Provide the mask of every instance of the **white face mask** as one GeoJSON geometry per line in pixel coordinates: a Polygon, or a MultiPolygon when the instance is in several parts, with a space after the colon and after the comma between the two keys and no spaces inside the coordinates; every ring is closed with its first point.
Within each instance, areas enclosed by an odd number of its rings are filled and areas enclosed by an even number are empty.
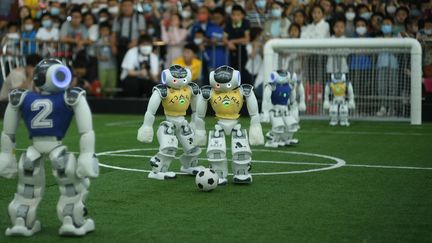
{"type": "Polygon", "coordinates": [[[355,13],[353,12],[347,12],[345,15],[346,19],[349,21],[353,21],[355,17],[355,13]]]}
{"type": "Polygon", "coordinates": [[[366,27],[360,26],[362,27],[357,27],[356,30],[357,34],[361,35],[361,36],[365,34],[366,34],[367,30],[366,27]]]}
{"type": "Polygon", "coordinates": [[[100,17],[99,20],[99,22],[104,22],[108,20],[108,18],[106,17],[100,17]]]}
{"type": "Polygon", "coordinates": [[[99,4],[99,9],[107,9],[108,7],[108,5],[106,4],[99,4]]]}
{"type": "Polygon", "coordinates": [[[91,14],[97,15],[99,11],[99,8],[92,8],[91,12],[93,13],[91,14]]]}
{"type": "Polygon", "coordinates": [[[191,12],[189,11],[183,11],[181,14],[183,18],[190,18],[191,14],[191,12]]]}
{"type": "Polygon", "coordinates": [[[201,38],[195,38],[194,41],[195,44],[198,45],[202,44],[203,43],[203,39],[201,38]]]}
{"type": "Polygon", "coordinates": [[[152,51],[152,46],[148,45],[146,45],[138,47],[140,48],[140,52],[145,55],[147,55],[151,53],[152,51]]]}
{"type": "Polygon", "coordinates": [[[149,35],[153,35],[155,33],[155,29],[153,28],[148,28],[147,32],[149,35]]]}
{"type": "Polygon", "coordinates": [[[232,12],[232,6],[228,6],[225,8],[225,11],[229,16],[232,12]]]}
{"type": "Polygon", "coordinates": [[[33,24],[26,24],[24,27],[24,28],[26,31],[30,31],[33,30],[33,26],[34,28],[33,24]]]}
{"type": "Polygon", "coordinates": [[[394,14],[396,12],[397,8],[393,5],[388,5],[386,9],[388,14],[394,14]]]}
{"type": "Polygon", "coordinates": [[[19,39],[19,34],[17,33],[8,33],[7,36],[9,39],[19,39]]]}
{"type": "Polygon", "coordinates": [[[424,33],[427,35],[432,35],[432,29],[424,29],[424,33]]]}
{"type": "Polygon", "coordinates": [[[109,13],[113,15],[117,15],[119,11],[119,7],[117,6],[113,6],[115,7],[110,7],[108,10],[109,13]]]}
{"type": "Polygon", "coordinates": [[[82,14],[84,14],[88,12],[88,8],[82,8],[81,11],[82,14]]]}

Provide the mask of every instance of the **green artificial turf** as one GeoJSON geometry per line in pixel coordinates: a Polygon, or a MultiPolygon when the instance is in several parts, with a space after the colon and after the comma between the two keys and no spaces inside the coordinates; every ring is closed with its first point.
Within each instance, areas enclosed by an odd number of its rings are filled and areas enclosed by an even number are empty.
{"type": "MultiPolygon", "coordinates": [[[[42,231],[32,237],[31,242],[163,242],[432,242],[432,123],[414,127],[406,123],[352,122],[350,127],[329,127],[326,121],[302,121],[300,130],[295,136],[301,141],[298,146],[275,149],[268,149],[263,146],[253,147],[253,173],[271,172],[294,173],[279,175],[255,175],[253,185],[239,185],[229,184],[208,193],[198,191],[191,176],[179,175],[176,180],[160,181],[147,179],[147,173],[116,170],[102,167],[100,177],[92,181],[87,205],[90,215],[96,222],[96,231],[83,238],[66,238],[58,236],[57,230],[60,226],[55,209],[59,192],[52,175],[49,162],[46,163],[47,187],[38,214],[42,224],[42,231]],[[336,162],[328,158],[317,157],[310,154],[326,155],[344,160],[346,165],[335,169],[304,173],[293,172],[329,167],[336,162]],[[309,154],[296,154],[292,152],[300,152],[309,154]]],[[[135,149],[135,151],[116,152],[112,155],[99,156],[100,162],[107,165],[146,170],[150,169],[147,157],[156,154],[157,140],[150,144],[141,144],[136,139],[136,132],[142,121],[142,116],[94,115],[94,124],[97,140],[97,152],[135,149]]],[[[11,224],[6,211],[16,189],[17,179],[0,179],[0,242],[22,242],[27,239],[4,236],[3,231],[11,224]]],[[[78,134],[73,124],[64,141],[71,151],[78,151],[78,134]]],[[[25,131],[21,123],[17,136],[17,149],[24,149],[30,144],[25,131]]],[[[178,160],[172,163],[173,170],[178,171],[180,166],[178,160]]],[[[206,124],[209,130],[216,120],[209,118],[206,124]]],[[[263,131],[268,131],[270,125],[264,124],[263,131]]],[[[248,123],[247,119],[242,119],[245,128],[248,123]]],[[[154,127],[163,119],[159,116],[154,127]]],[[[204,159],[201,164],[208,165],[204,159]]],[[[205,149],[201,156],[205,157],[205,149]]]]}

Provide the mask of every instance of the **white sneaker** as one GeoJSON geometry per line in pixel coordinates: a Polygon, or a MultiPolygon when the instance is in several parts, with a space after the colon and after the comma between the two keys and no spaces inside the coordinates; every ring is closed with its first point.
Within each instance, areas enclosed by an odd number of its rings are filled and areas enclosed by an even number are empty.
{"type": "Polygon", "coordinates": [[[24,236],[28,237],[33,235],[41,230],[41,225],[39,220],[36,220],[32,228],[30,229],[27,228],[25,224],[25,220],[23,218],[19,217],[20,218],[16,218],[14,227],[8,228],[7,227],[5,234],[7,236],[24,236]]]}
{"type": "Polygon", "coordinates": [[[219,178],[218,181],[218,185],[221,186],[226,185],[228,182],[229,181],[225,178],[219,178]]]}
{"type": "Polygon", "coordinates": [[[234,175],[233,179],[233,183],[240,184],[251,184],[252,182],[252,175],[248,174],[249,175],[234,175]]]}
{"type": "Polygon", "coordinates": [[[172,179],[176,178],[176,174],[173,172],[151,172],[148,174],[148,178],[153,179],[159,180],[172,179]]]}
{"type": "Polygon", "coordinates": [[[63,220],[63,225],[60,227],[59,232],[60,235],[73,236],[81,236],[87,234],[87,233],[95,230],[95,225],[93,220],[89,218],[85,220],[85,222],[81,227],[77,228],[75,226],[73,222],[73,220],[71,216],[66,216],[63,220]]]}
{"type": "Polygon", "coordinates": [[[185,168],[182,166],[181,165],[180,171],[186,173],[190,175],[195,175],[200,171],[205,169],[205,167],[203,166],[197,166],[193,167],[185,168]]]}

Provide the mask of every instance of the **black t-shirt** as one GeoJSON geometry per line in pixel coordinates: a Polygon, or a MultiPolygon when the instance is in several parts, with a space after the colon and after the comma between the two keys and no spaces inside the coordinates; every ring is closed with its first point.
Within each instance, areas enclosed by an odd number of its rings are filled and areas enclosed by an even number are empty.
{"type": "Polygon", "coordinates": [[[229,21],[225,28],[225,32],[228,36],[228,40],[236,39],[245,37],[245,32],[249,32],[250,30],[250,23],[248,20],[244,19],[243,19],[240,25],[241,26],[238,26],[234,27],[231,21],[229,21]]]}

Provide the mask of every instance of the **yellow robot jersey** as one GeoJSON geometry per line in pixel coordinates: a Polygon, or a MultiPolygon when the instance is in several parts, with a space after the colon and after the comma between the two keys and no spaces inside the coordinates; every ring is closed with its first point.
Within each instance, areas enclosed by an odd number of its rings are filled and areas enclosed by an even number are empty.
{"type": "Polygon", "coordinates": [[[190,103],[192,92],[190,86],[186,86],[179,89],[167,88],[167,97],[162,100],[162,107],[163,105],[165,115],[172,116],[185,116],[190,103]]]}
{"type": "Polygon", "coordinates": [[[228,119],[233,120],[238,119],[240,115],[240,111],[243,105],[243,97],[241,93],[239,87],[237,89],[225,92],[220,92],[212,91],[210,99],[211,105],[216,114],[216,117],[223,119],[228,119]]]}
{"type": "Polygon", "coordinates": [[[346,83],[342,82],[337,82],[339,83],[330,83],[330,87],[332,92],[335,97],[342,97],[346,95],[346,83]]]}

